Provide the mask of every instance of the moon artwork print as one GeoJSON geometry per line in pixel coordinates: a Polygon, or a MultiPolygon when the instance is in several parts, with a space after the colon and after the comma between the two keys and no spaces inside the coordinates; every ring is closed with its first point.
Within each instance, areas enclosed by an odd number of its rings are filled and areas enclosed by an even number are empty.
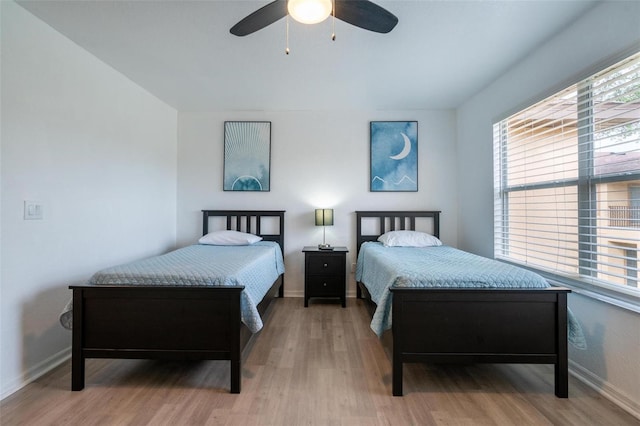
{"type": "Polygon", "coordinates": [[[387,191],[394,192],[418,192],[418,145],[418,125],[417,121],[397,121],[383,122],[371,122],[370,135],[371,163],[370,168],[370,192],[382,192],[387,191]]]}
{"type": "Polygon", "coordinates": [[[223,191],[270,191],[270,150],[271,122],[236,122],[226,121],[224,125],[224,166],[223,191]]]}

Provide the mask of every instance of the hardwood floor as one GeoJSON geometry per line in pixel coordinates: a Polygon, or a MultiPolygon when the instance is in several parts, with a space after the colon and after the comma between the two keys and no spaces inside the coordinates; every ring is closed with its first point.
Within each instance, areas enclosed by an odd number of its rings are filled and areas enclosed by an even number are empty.
{"type": "Polygon", "coordinates": [[[569,382],[569,399],[557,399],[553,392],[553,371],[550,366],[532,365],[433,365],[409,364],[405,366],[405,397],[391,397],[391,364],[385,346],[369,329],[369,317],[363,302],[349,299],[345,310],[338,304],[315,301],[304,309],[302,299],[285,298],[276,300],[266,321],[265,328],[245,353],[242,380],[242,394],[229,394],[229,361],[183,362],[166,362],[138,360],[87,360],[86,390],[71,393],[70,361],[66,363],[4,400],[0,406],[0,425],[11,425],[372,425],[640,425],[639,421],[573,378],[569,382]]]}

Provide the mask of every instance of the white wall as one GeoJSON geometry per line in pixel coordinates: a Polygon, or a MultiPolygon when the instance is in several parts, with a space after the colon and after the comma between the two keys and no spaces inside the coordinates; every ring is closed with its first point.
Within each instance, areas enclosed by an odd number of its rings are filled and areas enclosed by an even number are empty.
{"type": "MultiPolygon", "coordinates": [[[[303,297],[303,246],[322,243],[322,228],[314,226],[314,208],[334,207],[334,226],[326,228],[327,242],[333,245],[345,245],[349,248],[348,263],[355,262],[355,211],[371,209],[429,209],[442,210],[441,235],[444,243],[457,245],[457,205],[456,186],[455,113],[451,111],[279,111],[179,113],[178,186],[178,246],[195,242],[201,233],[201,209],[286,209],[285,250],[285,296],[303,297]],[[369,193],[369,122],[384,120],[418,120],[419,191],[410,193],[369,193]],[[223,125],[224,121],[272,121],[271,192],[223,192],[222,187],[223,163],[223,125]]],[[[349,295],[355,294],[355,284],[350,274],[349,295]]]]}
{"type": "Polygon", "coordinates": [[[8,395],[68,355],[72,334],[59,325],[58,315],[70,295],[68,285],[81,283],[99,268],[148,255],[160,253],[174,247],[176,231],[176,187],[177,113],[34,17],[13,2],[1,1],[2,90],[1,131],[1,318],[0,359],[1,397],[8,395]],[[44,220],[23,221],[24,200],[36,200],[44,205],[44,220]]]}
{"type": "MultiPolygon", "coordinates": [[[[493,256],[492,127],[492,123],[506,114],[533,102],[573,82],[584,73],[606,63],[608,59],[635,46],[640,50],[640,2],[607,2],[597,6],[573,25],[549,41],[480,93],[470,99],[458,109],[458,158],[459,236],[461,248],[487,256],[493,256]]],[[[570,349],[570,358],[573,371],[589,380],[591,384],[640,416],[640,363],[637,358],[640,351],[640,315],[574,293],[570,296],[569,305],[581,322],[587,335],[589,349],[585,351],[570,349]]]]}

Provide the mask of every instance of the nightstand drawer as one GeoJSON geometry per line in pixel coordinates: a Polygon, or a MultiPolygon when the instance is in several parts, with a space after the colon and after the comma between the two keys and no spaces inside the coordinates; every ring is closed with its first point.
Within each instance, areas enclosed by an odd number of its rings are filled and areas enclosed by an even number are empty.
{"type": "Polygon", "coordinates": [[[309,292],[314,296],[320,297],[324,296],[343,297],[344,289],[344,279],[338,276],[308,276],[309,292]]]}
{"type": "Polygon", "coordinates": [[[345,263],[344,256],[314,255],[308,259],[308,274],[335,275],[342,273],[344,273],[345,263]]]}

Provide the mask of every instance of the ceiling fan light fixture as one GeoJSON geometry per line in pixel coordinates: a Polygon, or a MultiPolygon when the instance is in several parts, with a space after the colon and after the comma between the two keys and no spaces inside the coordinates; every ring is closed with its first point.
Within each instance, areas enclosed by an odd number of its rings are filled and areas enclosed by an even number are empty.
{"type": "Polygon", "coordinates": [[[332,13],[332,0],[288,0],[287,9],[291,17],[297,21],[306,24],[315,24],[323,21],[332,13]]]}

